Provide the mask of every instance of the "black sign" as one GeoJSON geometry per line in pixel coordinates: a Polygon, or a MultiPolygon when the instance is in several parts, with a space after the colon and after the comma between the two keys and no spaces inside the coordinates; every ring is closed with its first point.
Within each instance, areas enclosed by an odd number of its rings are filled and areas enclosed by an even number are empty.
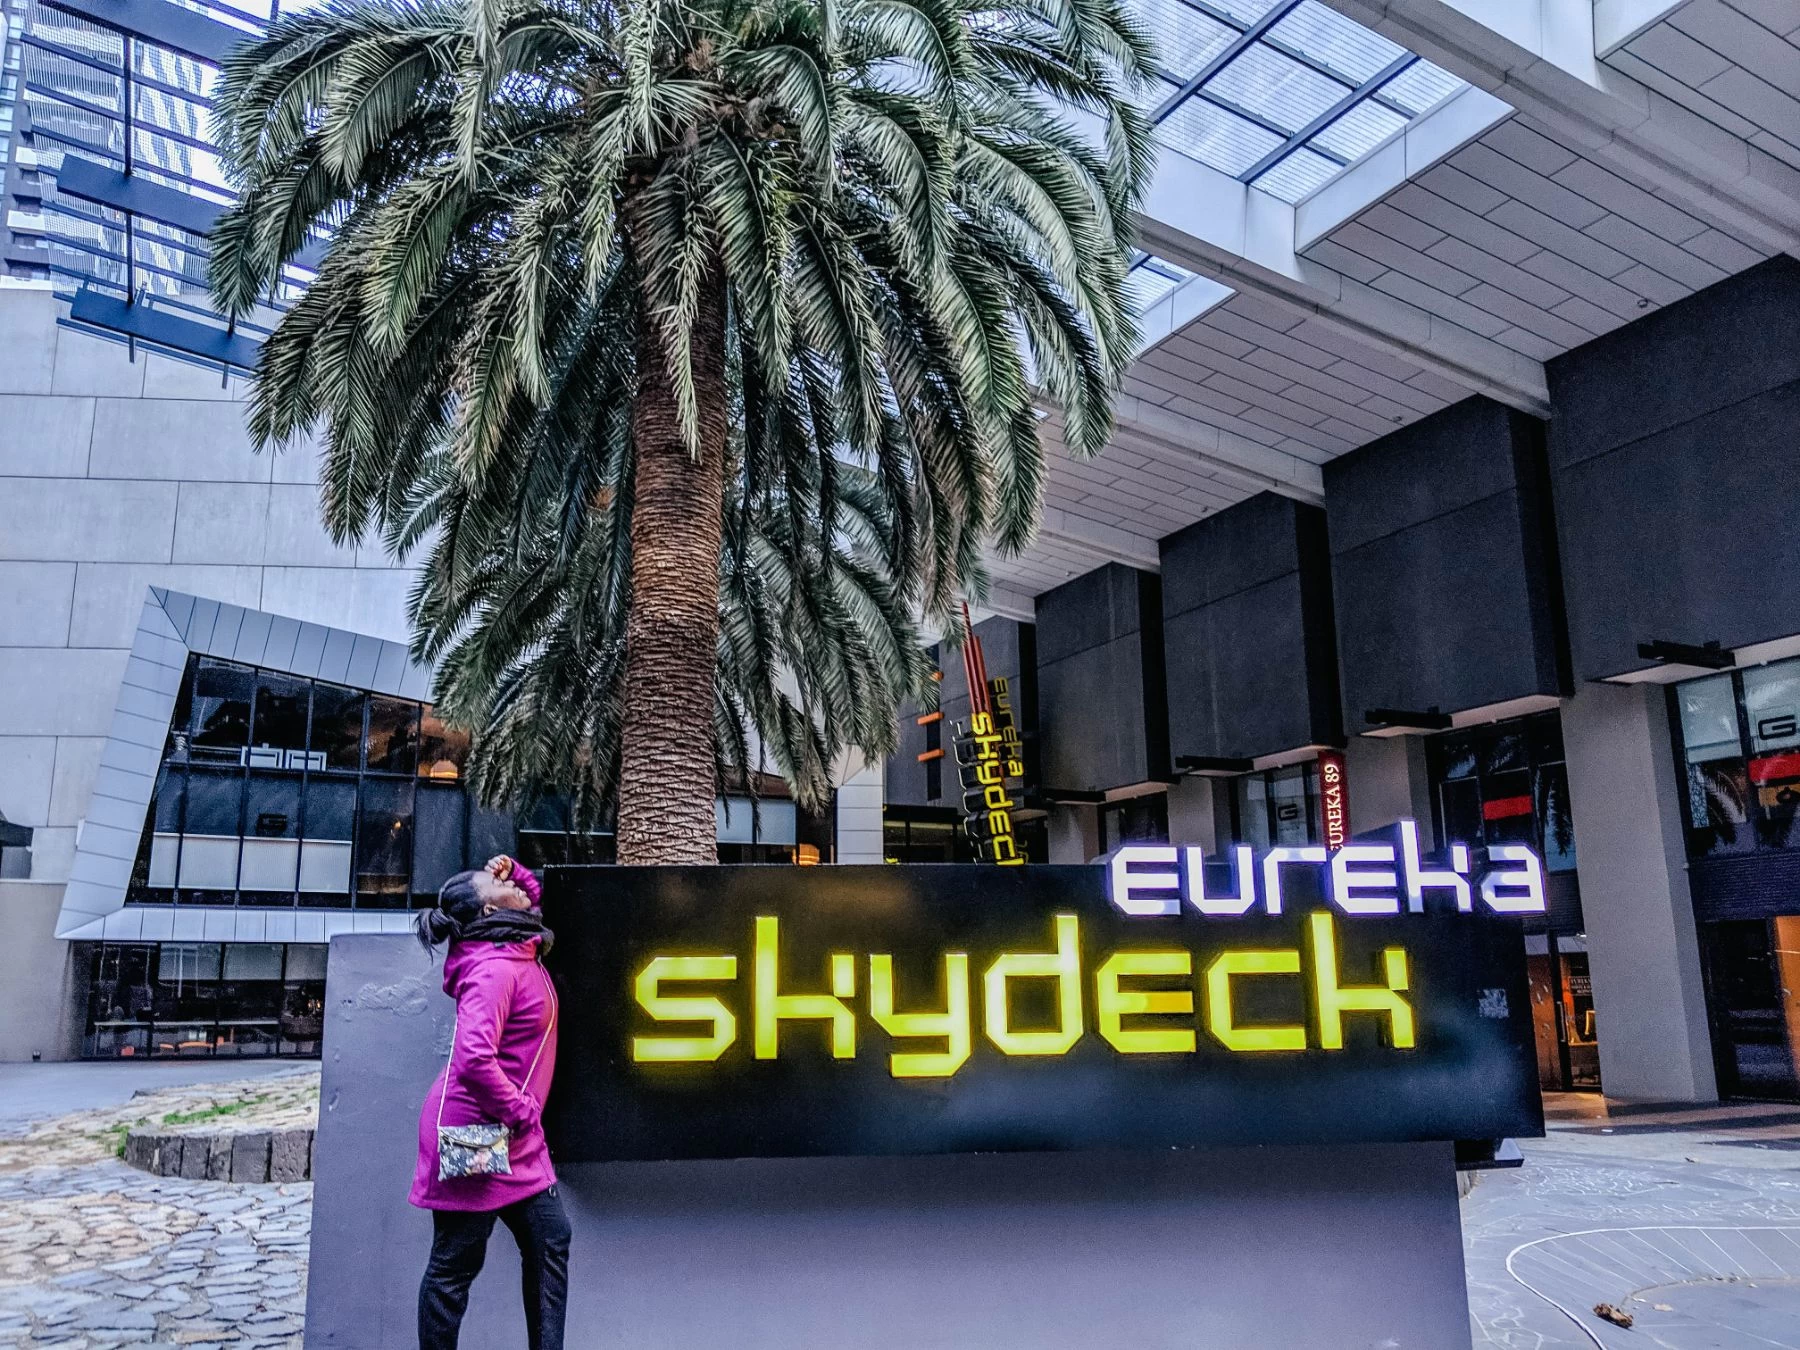
{"type": "Polygon", "coordinates": [[[556,1157],[569,1161],[1475,1139],[1542,1134],[1521,928],[1517,917],[1450,905],[1394,914],[1348,913],[1328,901],[1311,868],[1290,868],[1278,913],[1129,915],[1109,901],[1106,867],[940,867],[555,868],[546,909],[558,937],[551,963],[563,990],[560,1050],[548,1125],[556,1157]]]}

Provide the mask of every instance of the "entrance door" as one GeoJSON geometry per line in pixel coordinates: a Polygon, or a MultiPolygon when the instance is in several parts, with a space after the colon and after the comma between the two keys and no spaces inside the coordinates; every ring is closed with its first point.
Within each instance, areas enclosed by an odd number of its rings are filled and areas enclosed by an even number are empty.
{"type": "Polygon", "coordinates": [[[1584,935],[1576,934],[1527,936],[1528,973],[1541,1088],[1547,1091],[1598,1090],[1600,1086],[1597,1025],[1584,935]]]}
{"type": "Polygon", "coordinates": [[[1704,925],[1719,1084],[1724,1095],[1800,1101],[1800,1073],[1796,1066],[1796,1047],[1800,1045],[1800,916],[1788,915],[1765,919],[1715,921],[1704,925]]]}

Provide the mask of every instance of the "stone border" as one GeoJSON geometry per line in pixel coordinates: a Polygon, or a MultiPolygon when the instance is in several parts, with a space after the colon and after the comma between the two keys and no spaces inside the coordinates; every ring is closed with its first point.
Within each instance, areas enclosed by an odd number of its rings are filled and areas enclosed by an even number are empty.
{"type": "Polygon", "coordinates": [[[216,1133],[128,1131],[123,1156],[125,1163],[156,1175],[188,1179],[248,1183],[285,1183],[311,1180],[314,1133],[310,1128],[216,1133]]]}

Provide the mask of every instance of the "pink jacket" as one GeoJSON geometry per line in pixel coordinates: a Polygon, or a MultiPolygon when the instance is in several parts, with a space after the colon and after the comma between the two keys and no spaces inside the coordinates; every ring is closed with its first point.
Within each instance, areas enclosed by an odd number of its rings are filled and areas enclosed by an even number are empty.
{"type": "MultiPolygon", "coordinates": [[[[444,988],[457,1002],[455,1045],[445,1070],[437,1076],[422,1105],[418,1129],[418,1159],[410,1200],[414,1206],[436,1210],[491,1211],[534,1196],[557,1182],[541,1126],[542,1106],[552,1082],[557,1046],[554,1024],[557,994],[537,955],[541,939],[503,945],[479,941],[453,941],[445,959],[444,988]],[[438,1180],[437,1128],[441,1098],[443,1124],[502,1123],[511,1130],[510,1174],[438,1180]]],[[[513,877],[535,900],[538,890],[537,880],[521,867],[513,877]]]]}

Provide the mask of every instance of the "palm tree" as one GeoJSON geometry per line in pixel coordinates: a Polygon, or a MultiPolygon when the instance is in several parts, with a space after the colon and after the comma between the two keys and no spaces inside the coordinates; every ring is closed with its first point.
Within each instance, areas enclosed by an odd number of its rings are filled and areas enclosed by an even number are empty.
{"type": "MultiPolygon", "coordinates": [[[[879,486],[882,557],[899,600],[940,615],[980,580],[983,547],[1022,548],[1036,526],[1044,472],[1036,399],[1058,404],[1071,451],[1095,454],[1109,436],[1112,393],[1137,340],[1123,292],[1133,210],[1151,165],[1146,122],[1135,103],[1152,65],[1146,39],[1117,0],[1036,0],[990,7],[950,0],[340,0],[282,21],[227,60],[216,108],[225,165],[242,194],[213,235],[212,286],[229,313],[249,313],[316,230],[333,238],[317,279],[268,339],[252,395],[252,433],[266,445],[326,424],[325,517],[338,539],[400,529],[432,474],[450,474],[483,503],[482,480],[505,471],[561,385],[582,385],[581,424],[558,432],[599,447],[629,438],[628,531],[573,579],[616,588],[624,610],[617,777],[618,854],[622,862],[710,862],[716,731],[708,721],[721,665],[721,581],[729,506],[760,530],[783,507],[827,574],[838,568],[850,466],[879,486]]],[[[549,490],[567,513],[594,509],[594,463],[549,490]]],[[[508,526],[482,518],[460,566],[493,553],[508,526]]]]}

